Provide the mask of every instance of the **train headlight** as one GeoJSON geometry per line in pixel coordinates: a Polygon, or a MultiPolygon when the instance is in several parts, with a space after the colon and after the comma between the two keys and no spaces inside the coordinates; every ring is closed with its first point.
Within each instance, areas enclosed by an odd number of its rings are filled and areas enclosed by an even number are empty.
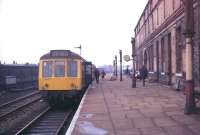
{"type": "Polygon", "coordinates": [[[43,87],[44,90],[47,90],[49,86],[49,84],[45,83],[45,85],[43,87]]]}
{"type": "Polygon", "coordinates": [[[77,86],[73,83],[71,83],[71,88],[76,89],[77,89],[77,86]]]}
{"type": "Polygon", "coordinates": [[[47,87],[48,89],[49,86],[46,82],[45,87],[47,87]]]}

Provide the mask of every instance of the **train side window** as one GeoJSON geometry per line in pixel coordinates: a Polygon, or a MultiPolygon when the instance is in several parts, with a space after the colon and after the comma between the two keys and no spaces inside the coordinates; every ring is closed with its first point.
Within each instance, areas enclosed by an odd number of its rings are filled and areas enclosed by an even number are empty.
{"type": "Polygon", "coordinates": [[[43,77],[52,77],[52,72],[53,62],[51,61],[44,61],[42,66],[43,66],[42,70],[43,68],[42,73],[43,77]]]}
{"type": "Polygon", "coordinates": [[[67,73],[68,77],[77,77],[77,61],[69,60],[67,62],[67,73]]]}
{"type": "Polygon", "coordinates": [[[65,65],[64,61],[55,61],[55,77],[64,77],[65,75],[65,65]]]}

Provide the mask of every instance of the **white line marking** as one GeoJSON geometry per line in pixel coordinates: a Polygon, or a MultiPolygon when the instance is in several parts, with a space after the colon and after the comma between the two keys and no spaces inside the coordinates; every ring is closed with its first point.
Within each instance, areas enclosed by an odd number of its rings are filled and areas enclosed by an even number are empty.
{"type": "Polygon", "coordinates": [[[65,135],[71,135],[75,126],[77,120],[80,114],[80,111],[82,107],[88,91],[90,89],[91,85],[90,85],[86,91],[83,97],[77,110],[73,118],[67,131],[65,135]]]}

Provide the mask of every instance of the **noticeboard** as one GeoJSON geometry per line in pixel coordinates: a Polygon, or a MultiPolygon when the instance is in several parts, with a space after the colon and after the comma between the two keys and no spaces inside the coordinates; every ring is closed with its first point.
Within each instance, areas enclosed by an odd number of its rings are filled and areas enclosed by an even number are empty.
{"type": "Polygon", "coordinates": [[[5,76],[5,81],[7,85],[14,84],[16,84],[16,76],[5,76]]]}

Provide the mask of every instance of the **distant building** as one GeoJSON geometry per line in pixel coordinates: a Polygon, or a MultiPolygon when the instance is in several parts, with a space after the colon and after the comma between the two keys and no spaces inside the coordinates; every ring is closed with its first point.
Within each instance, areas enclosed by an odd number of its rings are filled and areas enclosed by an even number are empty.
{"type": "Polygon", "coordinates": [[[112,73],[113,71],[113,66],[111,65],[106,65],[102,66],[99,66],[98,68],[101,72],[103,70],[107,73],[112,73]]]}
{"type": "MultiPolygon", "coordinates": [[[[184,28],[184,14],[183,3],[179,0],[149,0],[135,28],[136,49],[137,59],[136,65],[137,71],[142,65],[146,65],[149,71],[149,75],[150,81],[156,81],[161,83],[171,85],[175,85],[179,79],[182,85],[185,79],[185,39],[183,34],[184,28]]],[[[195,83],[195,87],[200,87],[200,5],[200,1],[194,0],[194,16],[195,22],[194,20],[195,34],[193,40],[193,74],[195,83]]]]}

